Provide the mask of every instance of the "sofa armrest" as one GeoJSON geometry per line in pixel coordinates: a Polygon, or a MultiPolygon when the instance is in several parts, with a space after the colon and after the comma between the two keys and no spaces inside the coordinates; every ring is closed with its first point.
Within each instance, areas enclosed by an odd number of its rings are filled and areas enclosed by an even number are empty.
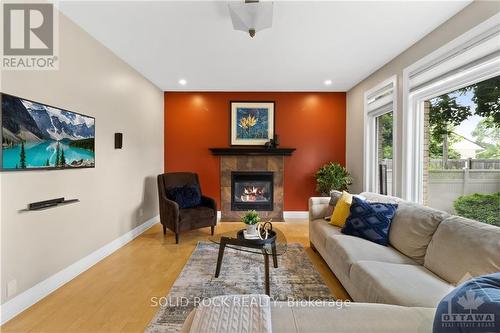
{"type": "Polygon", "coordinates": [[[330,200],[330,197],[312,197],[310,198],[309,199],[309,220],[310,222],[316,219],[323,218],[326,216],[330,200]]]}

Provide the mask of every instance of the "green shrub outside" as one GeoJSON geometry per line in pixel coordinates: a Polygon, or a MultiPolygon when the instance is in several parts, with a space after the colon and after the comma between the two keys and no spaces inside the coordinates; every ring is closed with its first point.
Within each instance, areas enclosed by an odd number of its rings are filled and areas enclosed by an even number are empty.
{"type": "Polygon", "coordinates": [[[457,215],[500,227],[500,191],[492,194],[479,194],[477,193],[469,195],[461,196],[455,200],[453,205],[457,215]]]}

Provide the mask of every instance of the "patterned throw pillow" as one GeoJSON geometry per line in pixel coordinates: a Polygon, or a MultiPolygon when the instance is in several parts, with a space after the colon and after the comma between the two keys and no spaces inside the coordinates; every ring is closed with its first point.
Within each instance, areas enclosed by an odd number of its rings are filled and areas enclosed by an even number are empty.
{"type": "Polygon", "coordinates": [[[342,233],[362,238],[376,243],[381,245],[388,246],[389,238],[388,236],[391,223],[397,208],[397,204],[377,203],[370,203],[358,197],[353,197],[350,209],[350,214],[342,230],[342,233]]]}
{"type": "Polygon", "coordinates": [[[325,220],[330,221],[331,216],[333,213],[335,207],[342,194],[342,192],[336,190],[332,190],[330,194],[330,198],[329,205],[327,209],[326,214],[324,217],[325,220]]]}
{"type": "Polygon", "coordinates": [[[177,203],[181,209],[192,208],[201,205],[201,193],[200,189],[198,185],[186,185],[181,187],[174,187],[167,189],[167,194],[169,198],[177,203]]]}

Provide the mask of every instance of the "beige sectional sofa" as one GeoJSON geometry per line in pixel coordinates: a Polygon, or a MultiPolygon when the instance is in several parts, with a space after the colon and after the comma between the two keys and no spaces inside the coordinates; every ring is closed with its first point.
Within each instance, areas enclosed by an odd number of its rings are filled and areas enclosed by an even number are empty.
{"type": "MultiPolygon", "coordinates": [[[[309,235],[312,247],[321,255],[355,302],[341,308],[303,305],[291,306],[286,303],[275,303],[271,308],[272,333],[289,332],[362,332],[367,333],[408,332],[432,332],[435,308],[441,299],[463,280],[476,276],[500,271],[500,228],[455,216],[396,198],[366,192],[361,194],[369,201],[398,203],[398,208],[389,232],[390,246],[386,247],[355,237],[342,234],[340,228],[330,225],[324,218],[328,210],[330,197],[314,197],[309,199],[309,235]]],[[[182,332],[189,332],[194,311],[186,321],[182,332]]]]}
{"type": "Polygon", "coordinates": [[[355,237],[342,234],[340,228],[331,225],[324,220],[330,198],[314,197],[309,200],[310,236],[311,245],[317,250],[343,285],[354,301],[358,302],[391,304],[412,307],[435,307],[442,298],[461,282],[471,277],[500,271],[500,228],[456,216],[396,198],[366,192],[360,194],[370,201],[398,203],[398,208],[390,228],[389,237],[390,246],[386,247],[355,237]]]}

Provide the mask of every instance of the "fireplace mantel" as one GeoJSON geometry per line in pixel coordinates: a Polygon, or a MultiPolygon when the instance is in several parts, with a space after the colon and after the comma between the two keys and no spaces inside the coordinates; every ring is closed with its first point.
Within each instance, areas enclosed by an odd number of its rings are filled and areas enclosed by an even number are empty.
{"type": "Polygon", "coordinates": [[[297,148],[267,148],[259,146],[255,147],[238,147],[216,148],[209,148],[213,155],[236,156],[291,156],[296,149],[297,148]]]}

